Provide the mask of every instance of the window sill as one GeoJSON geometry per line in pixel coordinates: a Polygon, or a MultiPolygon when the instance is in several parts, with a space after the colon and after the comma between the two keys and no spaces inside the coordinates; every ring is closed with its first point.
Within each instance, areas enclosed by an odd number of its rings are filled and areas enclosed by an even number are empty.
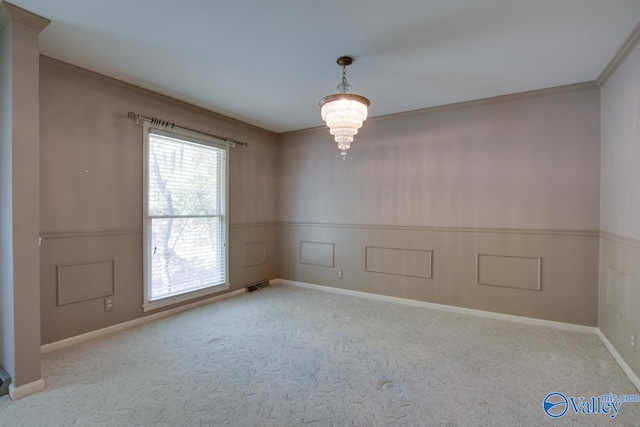
{"type": "Polygon", "coordinates": [[[142,307],[144,312],[146,312],[173,305],[182,302],[193,300],[201,297],[218,293],[229,289],[230,285],[229,283],[222,284],[195,291],[161,299],[156,301],[144,303],[142,307]]]}

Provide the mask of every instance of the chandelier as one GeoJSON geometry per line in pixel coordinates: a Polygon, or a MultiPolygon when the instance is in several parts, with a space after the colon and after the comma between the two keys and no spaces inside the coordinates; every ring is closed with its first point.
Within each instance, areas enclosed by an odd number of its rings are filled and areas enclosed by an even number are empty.
{"type": "Polygon", "coordinates": [[[346,67],[353,63],[353,58],[345,56],[337,58],[337,64],[343,68],[342,81],[337,87],[339,93],[326,96],[319,101],[321,109],[321,117],[326,123],[335,139],[341,152],[342,160],[346,158],[346,152],[362,124],[366,120],[370,101],[366,98],[362,96],[350,93],[351,87],[346,78],[346,67]]]}

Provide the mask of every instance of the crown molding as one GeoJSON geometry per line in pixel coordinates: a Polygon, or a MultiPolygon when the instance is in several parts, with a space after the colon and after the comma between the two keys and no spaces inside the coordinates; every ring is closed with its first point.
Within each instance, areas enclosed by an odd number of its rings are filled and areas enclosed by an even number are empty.
{"type": "Polygon", "coordinates": [[[139,86],[83,68],[42,54],[40,56],[40,63],[50,65],[90,78],[98,80],[121,87],[122,88],[136,92],[164,102],[168,102],[194,112],[206,115],[229,124],[235,125],[274,137],[278,134],[260,127],[246,123],[195,105],[139,86]]]}
{"type": "Polygon", "coordinates": [[[6,1],[0,1],[0,31],[12,20],[23,24],[33,28],[40,32],[50,24],[50,20],[6,1]]]}
{"type": "Polygon", "coordinates": [[[640,21],[632,31],[628,38],[624,41],[611,60],[605,67],[599,76],[597,77],[596,82],[599,86],[603,86],[608,79],[624,61],[640,41],[640,21]]]}
{"type": "MultiPolygon", "coordinates": [[[[366,122],[413,116],[442,111],[466,108],[483,105],[499,103],[541,96],[594,89],[599,87],[595,81],[589,81],[552,87],[516,93],[472,100],[430,107],[403,112],[377,116],[368,118],[366,122]]],[[[326,129],[326,126],[315,127],[280,133],[277,135],[280,137],[285,137],[308,133],[326,129]]]]}

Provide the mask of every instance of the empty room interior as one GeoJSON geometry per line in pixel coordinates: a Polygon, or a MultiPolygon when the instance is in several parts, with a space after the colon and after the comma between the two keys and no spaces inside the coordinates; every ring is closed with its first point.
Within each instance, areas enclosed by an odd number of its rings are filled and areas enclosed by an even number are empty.
{"type": "Polygon", "coordinates": [[[0,0],[0,425],[222,425],[271,426],[522,425],[640,425],[640,0],[334,1],[70,1],[0,0]]]}

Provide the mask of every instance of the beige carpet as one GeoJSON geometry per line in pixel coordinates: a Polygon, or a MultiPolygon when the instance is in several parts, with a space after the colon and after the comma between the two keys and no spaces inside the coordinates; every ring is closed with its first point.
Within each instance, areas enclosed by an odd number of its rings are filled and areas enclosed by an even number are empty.
{"type": "Polygon", "coordinates": [[[556,330],[285,286],[273,286],[43,356],[43,376],[48,386],[44,392],[15,402],[0,397],[0,426],[133,426],[138,425],[187,426],[300,426],[553,425],[640,425],[640,403],[624,403],[614,421],[603,415],[576,415],[570,410],[562,419],[552,420],[543,413],[542,402],[547,393],[558,391],[570,396],[638,393],[595,335],[556,330]]]}

